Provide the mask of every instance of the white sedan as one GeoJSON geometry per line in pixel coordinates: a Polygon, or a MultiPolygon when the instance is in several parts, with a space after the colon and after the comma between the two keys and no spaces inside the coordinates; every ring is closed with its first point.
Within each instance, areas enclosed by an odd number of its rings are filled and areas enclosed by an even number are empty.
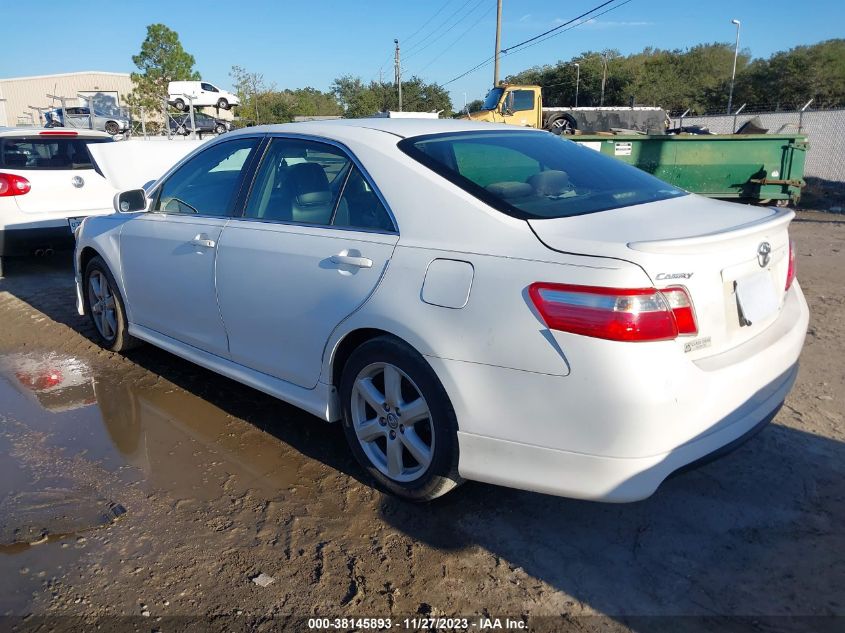
{"type": "Polygon", "coordinates": [[[669,474],[737,445],[773,418],[793,384],[808,322],[808,308],[795,277],[794,257],[787,230],[794,212],[714,201],[685,193],[633,168],[546,132],[473,122],[403,119],[363,119],[248,128],[208,143],[180,162],[151,188],[118,194],[115,215],[87,218],[78,234],[76,257],[79,311],[91,317],[104,346],[118,352],[144,341],[300,407],[326,421],[341,421],[355,457],[381,487],[411,500],[433,499],[467,479],[585,499],[628,502],[649,496],[669,474]]]}

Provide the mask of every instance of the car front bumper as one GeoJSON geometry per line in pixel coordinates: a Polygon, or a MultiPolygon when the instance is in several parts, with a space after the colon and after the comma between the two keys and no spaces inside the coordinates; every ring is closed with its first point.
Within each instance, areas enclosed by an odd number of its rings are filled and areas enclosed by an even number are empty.
{"type": "Polygon", "coordinates": [[[464,478],[569,497],[614,502],[636,501],[650,496],[668,475],[737,441],[774,417],[793,385],[809,319],[807,306],[797,282],[789,293],[779,318],[765,331],[738,348],[703,361],[689,361],[667,347],[621,344],[621,360],[582,366],[574,362],[570,376],[556,376],[427,357],[450,395],[459,423],[459,472],[464,478]]]}

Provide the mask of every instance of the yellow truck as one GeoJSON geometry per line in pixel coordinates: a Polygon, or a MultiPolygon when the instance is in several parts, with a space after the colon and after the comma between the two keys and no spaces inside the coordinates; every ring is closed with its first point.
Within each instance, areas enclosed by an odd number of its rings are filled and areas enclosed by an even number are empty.
{"type": "Polygon", "coordinates": [[[494,122],[545,129],[557,134],[573,134],[603,132],[626,132],[656,134],[665,134],[670,120],[665,110],[658,107],[547,107],[543,107],[541,87],[536,85],[522,85],[500,84],[488,92],[481,110],[467,114],[463,118],[472,120],[494,122]]]}

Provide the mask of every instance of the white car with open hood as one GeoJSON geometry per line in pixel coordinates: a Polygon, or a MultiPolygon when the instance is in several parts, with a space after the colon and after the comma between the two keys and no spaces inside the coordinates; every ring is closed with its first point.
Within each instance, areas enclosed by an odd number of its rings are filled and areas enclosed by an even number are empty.
{"type": "Polygon", "coordinates": [[[109,214],[115,212],[109,203],[116,192],[100,171],[89,150],[91,144],[112,143],[112,137],[102,131],[26,128],[0,128],[0,275],[2,275],[2,259],[11,256],[39,254],[65,248],[69,250],[73,247],[73,231],[85,216],[96,214],[109,214]]]}
{"type": "Polygon", "coordinates": [[[797,280],[788,227],[794,212],[714,201],[683,192],[644,173],[546,132],[462,121],[411,119],[365,119],[255,127],[228,134],[198,148],[147,190],[126,191],[115,198],[118,214],[87,219],[79,234],[76,257],[79,310],[91,317],[104,347],[120,351],[144,341],[296,405],[327,421],[341,421],[353,454],[381,487],[412,500],[432,499],[467,479],[579,498],[622,502],[646,498],[672,473],[734,447],[772,419],[793,385],[808,322],[808,309],[797,280]]]}

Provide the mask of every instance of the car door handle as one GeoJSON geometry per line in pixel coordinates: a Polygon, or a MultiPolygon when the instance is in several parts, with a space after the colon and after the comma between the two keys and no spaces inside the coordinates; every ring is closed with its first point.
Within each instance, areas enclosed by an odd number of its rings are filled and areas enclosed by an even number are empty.
{"type": "Polygon", "coordinates": [[[193,245],[202,247],[207,248],[215,248],[216,244],[214,240],[209,239],[205,234],[199,234],[189,242],[193,245]]]}
{"type": "Polygon", "coordinates": [[[359,256],[353,256],[342,254],[332,255],[331,259],[332,263],[351,266],[361,268],[371,268],[373,264],[372,260],[368,258],[359,256]]]}

